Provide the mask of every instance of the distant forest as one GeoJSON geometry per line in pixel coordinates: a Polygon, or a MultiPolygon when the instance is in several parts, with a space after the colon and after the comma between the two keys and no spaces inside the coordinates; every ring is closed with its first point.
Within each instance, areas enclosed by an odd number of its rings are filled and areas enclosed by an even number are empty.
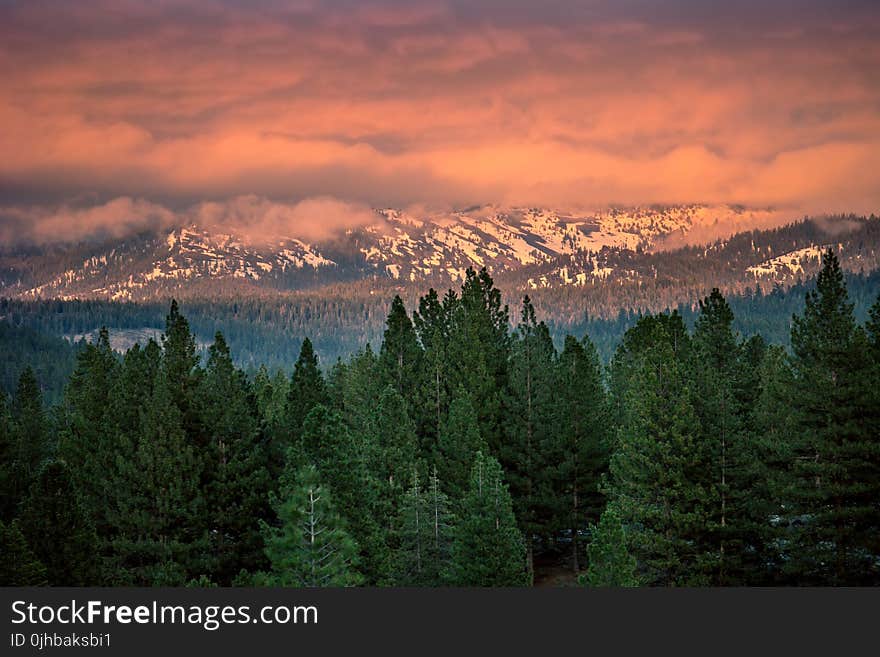
{"type": "MultiPolygon", "coordinates": [[[[728,301],[716,288],[693,309],[584,323],[585,336],[566,335],[558,341],[525,296],[512,329],[510,312],[488,272],[469,270],[460,290],[422,295],[411,314],[400,296],[392,300],[377,349],[366,345],[322,368],[310,338],[299,342],[292,372],[257,366],[249,376],[232,357],[238,334],[217,331],[203,358],[193,332],[217,307],[170,304],[161,339],[115,353],[108,330],[66,352],[76,360],[57,405],[48,407],[33,368],[23,368],[12,395],[0,397],[0,584],[14,585],[528,586],[540,580],[551,562],[569,572],[568,582],[591,586],[768,585],[878,585],[880,577],[880,300],[865,301],[875,277],[844,277],[833,249],[826,252],[816,283],[728,301]],[[605,366],[596,345],[614,352],[605,366]]],[[[3,341],[41,346],[27,330],[70,334],[141,311],[140,327],[154,308],[95,303],[24,304],[6,301],[2,313],[12,325],[3,341]]]]}
{"type": "MultiPolygon", "coordinates": [[[[369,296],[358,298],[330,294],[326,297],[307,295],[302,297],[219,300],[188,299],[182,305],[203,360],[216,331],[222,332],[237,364],[252,378],[262,365],[270,372],[289,371],[297,360],[304,336],[309,336],[325,373],[340,359],[346,360],[368,344],[376,351],[381,345],[390,299],[369,296]]],[[[74,301],[25,301],[0,298],[0,360],[6,364],[0,375],[0,389],[12,395],[22,370],[31,365],[48,404],[60,402],[66,381],[75,367],[76,355],[84,347],[60,336],[95,336],[102,325],[117,333],[149,328],[162,332],[168,303],[128,303],[92,300],[74,301]]],[[[747,288],[742,294],[726,296],[734,315],[733,330],[746,338],[759,334],[769,343],[789,348],[792,315],[803,311],[806,291],[815,287],[815,277],[791,285],[747,288]]],[[[557,295],[569,291],[539,291],[542,306],[531,295],[538,314],[544,317],[556,349],[562,350],[566,335],[591,338],[604,365],[609,363],[627,330],[647,311],[635,309],[621,310],[613,319],[593,317],[583,311],[576,320],[566,319],[553,311],[557,295]]],[[[880,291],[880,270],[865,274],[846,274],[846,281],[857,320],[863,322],[880,291]]],[[[698,302],[676,305],[675,309],[691,329],[700,311],[698,302]]],[[[417,297],[405,305],[413,308],[418,302],[417,297]]]]}

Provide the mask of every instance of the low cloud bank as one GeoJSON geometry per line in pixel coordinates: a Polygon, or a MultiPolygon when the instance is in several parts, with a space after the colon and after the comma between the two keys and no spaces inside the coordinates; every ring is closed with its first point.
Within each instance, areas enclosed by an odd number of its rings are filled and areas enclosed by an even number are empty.
{"type": "MultiPolygon", "coordinates": [[[[297,201],[280,201],[254,195],[243,195],[224,200],[204,201],[176,210],[161,204],[140,198],[120,197],[90,206],[76,205],[0,207],[0,246],[43,245],[120,239],[145,231],[160,231],[192,224],[218,232],[228,232],[252,244],[263,245],[285,238],[293,238],[312,243],[319,243],[341,235],[346,230],[372,226],[383,228],[385,220],[382,215],[368,205],[329,197],[308,198],[297,201]]],[[[659,250],[670,250],[689,245],[707,244],[745,230],[770,228],[795,221],[809,214],[796,208],[780,209],[757,209],[719,205],[702,208],[694,217],[694,223],[689,231],[670,235],[655,246],[659,250]]],[[[815,218],[831,236],[851,230],[854,224],[845,217],[814,213],[815,218]]],[[[445,216],[453,208],[419,204],[405,207],[406,213],[417,220],[429,216],[435,219],[445,216]]]]}
{"type": "Polygon", "coordinates": [[[287,237],[310,241],[318,241],[329,238],[344,230],[381,222],[379,216],[367,206],[327,197],[311,198],[295,202],[279,202],[252,195],[245,195],[222,201],[205,201],[178,212],[148,200],[122,197],[89,207],[62,205],[51,207],[0,207],[0,242],[7,244],[32,244],[69,243],[85,240],[120,239],[142,231],[155,231],[193,224],[206,228],[229,231],[256,244],[287,237]]]}

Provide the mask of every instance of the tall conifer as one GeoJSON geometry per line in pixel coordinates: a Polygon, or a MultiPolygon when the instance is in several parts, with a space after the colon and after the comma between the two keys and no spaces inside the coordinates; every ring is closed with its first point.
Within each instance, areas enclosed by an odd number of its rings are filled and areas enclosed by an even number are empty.
{"type": "Polygon", "coordinates": [[[324,379],[318,365],[318,358],[309,339],[304,338],[298,359],[295,364],[287,399],[285,430],[287,435],[283,437],[287,445],[295,443],[300,439],[305,418],[314,407],[320,404],[327,404],[329,400],[324,379]]]}
{"type": "Polygon", "coordinates": [[[266,447],[261,438],[255,398],[244,374],[234,366],[229,349],[222,334],[218,332],[210,349],[204,375],[200,381],[197,398],[201,421],[209,441],[202,455],[204,462],[204,490],[213,557],[213,581],[228,585],[241,568],[252,571],[261,566],[263,548],[257,522],[268,515],[267,499],[270,486],[266,447]]]}
{"type": "Polygon", "coordinates": [[[624,419],[610,463],[610,477],[607,491],[624,524],[631,528],[629,548],[639,563],[639,579],[649,584],[686,585],[708,585],[717,561],[717,550],[707,550],[701,538],[717,531],[713,524],[712,511],[717,505],[717,494],[703,483],[710,456],[700,438],[700,425],[694,409],[684,366],[676,356],[676,345],[681,336],[669,332],[678,324],[649,317],[641,320],[621,349],[629,350],[627,369],[630,378],[624,387],[624,419]]]}
{"type": "Polygon", "coordinates": [[[405,399],[411,411],[415,410],[421,377],[422,359],[422,351],[412,322],[399,295],[396,295],[392,302],[387,321],[379,356],[379,371],[381,380],[384,385],[391,385],[401,397],[405,399]]]}
{"type": "Polygon", "coordinates": [[[472,470],[469,490],[462,501],[460,514],[455,529],[450,570],[450,581],[457,586],[525,586],[531,582],[526,567],[526,553],[524,540],[517,526],[509,493],[503,479],[501,467],[495,458],[477,451],[472,470]]]}
{"type": "Polygon", "coordinates": [[[51,450],[49,430],[49,421],[43,406],[42,392],[33,370],[29,366],[21,373],[12,405],[12,435],[10,452],[12,459],[10,488],[12,495],[11,506],[17,506],[27,493],[28,488],[39,472],[45,459],[49,456],[51,450]]]}
{"type": "Polygon", "coordinates": [[[271,571],[257,575],[254,582],[260,585],[295,587],[327,587],[350,586],[360,583],[361,579],[356,569],[358,551],[356,543],[346,530],[346,524],[338,512],[329,487],[322,483],[317,469],[312,465],[306,465],[284,475],[284,482],[278,494],[273,497],[273,505],[279,521],[278,527],[263,523],[263,535],[271,571]]]}
{"type": "Polygon", "coordinates": [[[597,523],[606,502],[600,488],[601,479],[608,467],[610,411],[602,381],[601,365],[594,346],[586,336],[581,343],[571,336],[566,336],[555,374],[555,403],[550,442],[545,448],[548,455],[546,468],[550,486],[548,504],[552,512],[555,530],[570,532],[572,548],[572,568],[577,573],[581,566],[580,534],[591,524],[597,523]]]}
{"type": "Polygon", "coordinates": [[[788,516],[792,530],[788,568],[791,578],[799,583],[836,584],[859,584],[879,581],[874,552],[879,515],[877,500],[880,495],[880,435],[867,419],[870,415],[871,395],[877,393],[864,384],[871,380],[870,358],[866,358],[868,341],[864,332],[856,323],[839,262],[830,248],[825,254],[815,290],[808,293],[803,314],[794,316],[791,330],[793,384],[789,401],[797,429],[791,486],[792,513],[788,516]]]}
{"type": "Polygon", "coordinates": [[[537,322],[534,308],[528,296],[523,298],[522,317],[513,340],[509,370],[510,376],[505,427],[506,439],[499,447],[499,458],[507,475],[515,513],[526,542],[528,568],[532,573],[534,544],[539,537],[548,533],[552,511],[548,510],[550,480],[547,476],[548,463],[544,458],[553,446],[556,428],[553,415],[557,392],[554,388],[556,352],[546,324],[537,322]]]}

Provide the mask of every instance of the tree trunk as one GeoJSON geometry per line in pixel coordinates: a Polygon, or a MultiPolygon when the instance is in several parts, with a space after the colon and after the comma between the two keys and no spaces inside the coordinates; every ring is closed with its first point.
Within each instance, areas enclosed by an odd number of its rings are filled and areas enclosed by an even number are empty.
{"type": "Polygon", "coordinates": [[[440,372],[438,367],[435,372],[435,380],[436,402],[437,431],[437,437],[438,441],[441,433],[441,409],[440,386],[440,372]]]}

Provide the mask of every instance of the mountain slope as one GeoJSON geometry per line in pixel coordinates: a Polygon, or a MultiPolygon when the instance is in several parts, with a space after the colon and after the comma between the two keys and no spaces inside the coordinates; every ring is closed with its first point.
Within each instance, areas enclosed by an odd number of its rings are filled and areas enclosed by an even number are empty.
{"type": "Polygon", "coordinates": [[[443,285],[462,280],[468,267],[486,267],[496,276],[534,270],[537,274],[521,286],[583,285],[588,277],[608,278],[615,270],[604,263],[612,253],[639,254],[670,240],[680,239],[692,230],[766,220],[771,212],[729,207],[685,206],[614,209],[576,213],[534,208],[477,207],[449,213],[416,213],[393,209],[376,210],[374,223],[312,244],[292,236],[251,238],[217,227],[188,225],[157,234],[143,234],[113,243],[33,248],[25,253],[9,250],[0,255],[0,295],[28,298],[97,298],[119,300],[144,300],[169,296],[256,294],[311,288],[332,283],[371,280],[398,284],[443,285]]]}

